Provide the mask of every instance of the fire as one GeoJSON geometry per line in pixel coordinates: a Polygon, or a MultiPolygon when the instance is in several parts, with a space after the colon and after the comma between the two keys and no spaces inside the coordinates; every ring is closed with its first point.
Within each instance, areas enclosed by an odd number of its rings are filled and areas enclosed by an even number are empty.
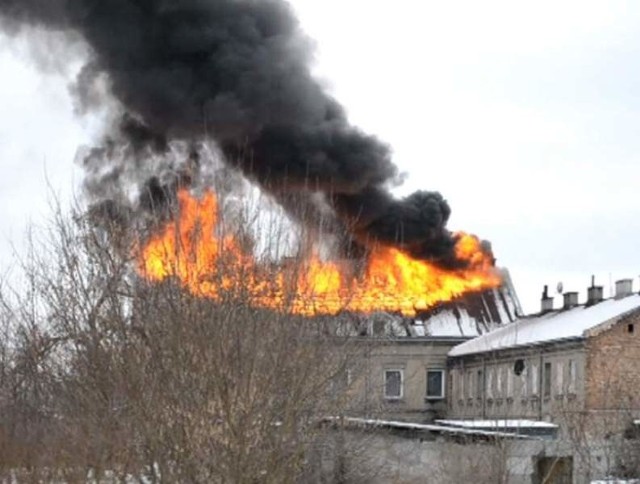
{"type": "Polygon", "coordinates": [[[498,286],[501,281],[488,255],[482,251],[478,239],[466,234],[461,234],[456,248],[456,256],[469,262],[469,268],[464,270],[447,271],[422,260],[418,260],[395,248],[380,246],[373,249],[364,267],[356,275],[353,268],[336,262],[322,260],[317,254],[297,264],[266,264],[256,261],[250,250],[243,249],[237,238],[220,232],[217,197],[209,191],[200,199],[193,198],[186,189],[178,193],[179,215],[175,221],[169,223],[142,248],[137,270],[149,281],[161,281],[167,278],[175,278],[193,294],[218,300],[228,293],[241,293],[247,296],[253,305],[305,315],[336,314],[341,311],[368,313],[379,311],[396,312],[411,316],[438,303],[451,300],[467,292],[477,291],[498,286]]]}

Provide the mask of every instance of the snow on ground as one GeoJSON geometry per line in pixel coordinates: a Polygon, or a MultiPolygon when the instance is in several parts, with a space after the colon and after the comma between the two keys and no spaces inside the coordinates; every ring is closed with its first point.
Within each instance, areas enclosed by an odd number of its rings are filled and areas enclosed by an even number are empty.
{"type": "Polygon", "coordinates": [[[554,311],[535,317],[522,318],[514,323],[498,328],[484,335],[454,347],[448,355],[457,356],[505,348],[566,339],[570,338],[583,337],[587,331],[603,323],[619,317],[640,307],[640,295],[633,295],[619,300],[609,299],[589,307],[580,306],[567,310],[554,311]]]}

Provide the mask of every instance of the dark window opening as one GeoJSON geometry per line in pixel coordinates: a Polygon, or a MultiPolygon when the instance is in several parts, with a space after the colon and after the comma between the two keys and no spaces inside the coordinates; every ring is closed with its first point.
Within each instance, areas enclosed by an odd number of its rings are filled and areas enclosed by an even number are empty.
{"type": "Polygon", "coordinates": [[[444,398],[444,370],[427,370],[427,386],[426,397],[429,399],[440,399],[444,398]]]}
{"type": "Polygon", "coordinates": [[[384,321],[377,320],[373,322],[373,328],[372,328],[374,337],[375,336],[380,336],[385,334],[386,325],[384,321]]]}
{"type": "Polygon", "coordinates": [[[518,376],[522,375],[523,372],[525,368],[525,364],[524,360],[520,359],[519,359],[515,361],[514,368],[514,373],[518,376]]]}
{"type": "Polygon", "coordinates": [[[552,370],[551,363],[544,363],[544,371],[543,394],[546,398],[550,397],[551,393],[552,370]]]}
{"type": "Polygon", "coordinates": [[[398,399],[402,398],[403,389],[402,386],[402,370],[385,370],[385,398],[390,399],[398,399]]]}
{"type": "Polygon", "coordinates": [[[628,332],[629,334],[633,334],[634,332],[634,324],[628,324],[628,332]]]}

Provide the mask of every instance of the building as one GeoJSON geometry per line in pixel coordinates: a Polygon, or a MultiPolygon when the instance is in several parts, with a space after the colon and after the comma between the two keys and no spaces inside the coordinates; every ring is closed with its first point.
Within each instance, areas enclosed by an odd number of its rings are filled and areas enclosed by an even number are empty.
{"type": "MultiPolygon", "coordinates": [[[[633,280],[617,281],[615,296],[604,300],[603,288],[592,283],[587,290],[587,300],[581,303],[576,292],[564,293],[562,307],[556,308],[545,287],[539,313],[522,317],[513,286],[507,283],[499,290],[437,308],[413,321],[376,317],[369,322],[368,335],[376,340],[367,356],[366,383],[360,390],[364,393],[366,424],[374,428],[393,429],[394,438],[408,439],[412,462],[428,462],[426,442],[446,438],[459,442],[461,437],[475,443],[491,433],[497,438],[525,436],[531,443],[507,444],[509,482],[581,483],[614,475],[620,477],[640,477],[640,294],[633,293],[633,280]]],[[[383,443],[388,439],[383,432],[380,437],[383,443]]]]}
{"type": "Polygon", "coordinates": [[[632,280],[617,281],[615,298],[603,300],[601,287],[592,285],[588,290],[588,300],[579,305],[576,292],[565,293],[563,307],[554,311],[546,290],[543,294],[540,313],[517,321],[454,347],[449,353],[448,368],[450,397],[447,401],[449,418],[478,419],[531,419],[563,424],[579,415],[587,415],[593,431],[601,419],[606,419],[607,432],[621,432],[640,416],[640,295],[632,293],[632,280]]]}
{"type": "Polygon", "coordinates": [[[503,270],[503,285],[499,288],[469,295],[421,313],[412,319],[381,313],[368,316],[361,334],[365,343],[374,341],[366,355],[366,364],[362,366],[367,376],[359,387],[359,394],[364,414],[375,414],[412,421],[426,422],[447,416],[448,371],[448,354],[454,347],[497,328],[513,323],[522,313],[521,307],[507,271],[503,270]]]}

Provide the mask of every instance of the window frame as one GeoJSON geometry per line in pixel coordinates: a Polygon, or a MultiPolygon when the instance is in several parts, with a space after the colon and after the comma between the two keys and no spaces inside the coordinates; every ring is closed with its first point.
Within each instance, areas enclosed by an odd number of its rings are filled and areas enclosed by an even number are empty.
{"type": "Polygon", "coordinates": [[[425,373],[426,377],[425,399],[430,400],[442,400],[446,398],[446,370],[443,368],[439,368],[427,368],[425,373]],[[429,395],[429,373],[439,373],[441,376],[440,395],[429,395]]]}
{"type": "Polygon", "coordinates": [[[404,368],[384,368],[383,373],[383,391],[384,399],[394,401],[402,400],[404,397],[404,368]],[[399,396],[387,394],[387,374],[396,372],[400,374],[399,396]]]}

